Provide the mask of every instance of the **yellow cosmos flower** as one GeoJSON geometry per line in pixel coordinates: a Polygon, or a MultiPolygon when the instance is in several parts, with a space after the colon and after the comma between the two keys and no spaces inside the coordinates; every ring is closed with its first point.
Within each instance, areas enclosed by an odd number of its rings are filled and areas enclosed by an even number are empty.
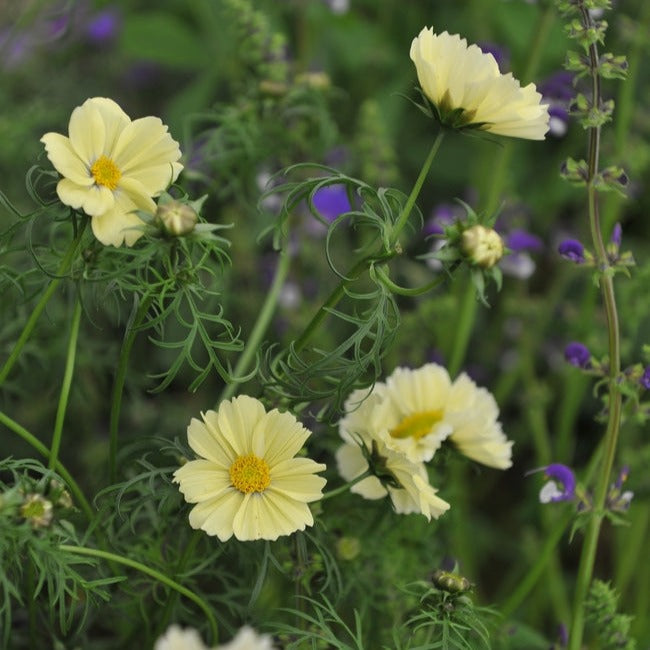
{"type": "Polygon", "coordinates": [[[72,112],[68,127],[69,137],[53,132],[47,133],[40,139],[45,145],[48,157],[55,168],[63,177],[57,184],[57,194],[63,203],[75,209],[81,209],[92,218],[91,225],[96,238],[105,245],[119,246],[124,242],[130,247],[142,234],[142,222],[133,211],[140,209],[152,213],[157,209],[152,198],[157,196],[177,178],[183,167],[178,161],[181,155],[178,143],[174,141],[159,118],[149,116],[132,121],[115,102],[107,98],[96,97],[87,100],[72,112]]]}
{"type": "Polygon", "coordinates": [[[415,64],[419,82],[426,97],[431,101],[443,123],[458,128],[473,126],[495,134],[528,139],[541,140],[548,130],[549,115],[547,105],[540,104],[541,96],[532,83],[522,88],[512,74],[502,75],[493,56],[482,52],[477,45],[468,45],[466,39],[448,33],[434,34],[432,28],[424,28],[411,44],[410,57],[415,64]]]}
{"type": "Polygon", "coordinates": [[[188,428],[188,443],[201,459],[189,461],[173,474],[187,502],[196,504],[189,514],[190,525],[224,541],[233,536],[242,541],[262,539],[273,540],[313,525],[313,517],[307,504],[320,499],[326,480],[314,474],[324,470],[325,466],[307,458],[293,457],[303,446],[310,434],[291,414],[279,412],[276,408],[267,413],[259,400],[243,395],[229,401],[222,402],[218,410],[202,414],[203,422],[193,418],[188,428]]]}
{"type": "Polygon", "coordinates": [[[353,392],[345,403],[346,415],[340,422],[339,427],[342,437],[351,441],[347,434],[366,434],[372,438],[383,437],[389,448],[404,455],[412,462],[429,461],[444,441],[451,434],[452,426],[445,418],[445,410],[451,383],[447,370],[436,364],[430,363],[416,370],[397,368],[385,383],[376,383],[371,396],[363,401],[368,391],[358,390],[353,392]]]}
{"type": "MultiPolygon", "coordinates": [[[[389,496],[396,512],[400,514],[421,513],[430,521],[432,517],[436,519],[451,506],[436,495],[437,491],[430,484],[424,464],[411,462],[402,454],[394,451],[387,446],[384,439],[377,437],[371,440],[361,437],[365,445],[374,447],[374,455],[382,463],[382,471],[391,476],[394,485],[385,485],[375,476],[370,476],[360,481],[351,487],[351,491],[367,499],[378,499],[389,496]]],[[[346,442],[335,452],[339,474],[347,481],[351,481],[368,470],[368,463],[359,444],[346,442]]]]}
{"type": "Polygon", "coordinates": [[[479,387],[463,372],[454,382],[448,397],[447,416],[453,428],[449,440],[455,444],[461,453],[482,464],[499,469],[508,469],[512,464],[512,448],[513,442],[508,440],[501,428],[501,424],[498,422],[499,410],[494,397],[485,389],[479,387]]]}

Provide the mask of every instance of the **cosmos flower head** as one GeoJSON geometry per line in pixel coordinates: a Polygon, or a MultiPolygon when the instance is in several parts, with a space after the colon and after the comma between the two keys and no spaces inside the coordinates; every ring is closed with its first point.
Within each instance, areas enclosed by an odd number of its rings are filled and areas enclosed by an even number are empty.
{"type": "Polygon", "coordinates": [[[174,472],[174,479],[187,502],[195,504],[188,517],[192,528],[204,530],[208,535],[216,535],[223,543],[233,536],[240,541],[263,539],[273,540],[314,524],[308,503],[319,500],[326,481],[315,474],[324,470],[326,466],[304,457],[295,457],[311,434],[291,414],[274,409],[267,412],[260,401],[245,395],[221,403],[218,410],[202,413],[202,421],[193,418],[188,428],[188,442],[200,459],[190,461],[174,472]]]}
{"type": "Polygon", "coordinates": [[[171,624],[162,636],[158,638],[154,646],[154,650],[210,650],[203,642],[197,630],[190,628],[182,628],[175,624],[171,624]]]}
{"type": "Polygon", "coordinates": [[[549,115],[546,104],[541,104],[542,97],[532,83],[522,88],[519,82],[509,73],[503,76],[493,55],[482,51],[477,45],[468,45],[466,39],[445,32],[436,35],[431,28],[424,28],[412,42],[410,56],[414,63],[423,93],[431,104],[438,120],[444,125],[456,129],[475,128],[499,135],[529,139],[542,140],[548,130],[549,115]]]}
{"type": "Polygon", "coordinates": [[[178,176],[183,167],[178,161],[181,155],[178,143],[169,135],[167,127],[156,117],[144,117],[132,121],[114,100],[95,96],[73,110],[68,127],[68,137],[54,132],[46,133],[41,139],[45,146],[48,158],[62,177],[57,184],[57,193],[62,203],[90,215],[93,232],[98,240],[105,245],[133,245],[143,234],[143,223],[134,211],[141,210],[154,214],[156,207],[153,197],[159,196],[178,176]]]}

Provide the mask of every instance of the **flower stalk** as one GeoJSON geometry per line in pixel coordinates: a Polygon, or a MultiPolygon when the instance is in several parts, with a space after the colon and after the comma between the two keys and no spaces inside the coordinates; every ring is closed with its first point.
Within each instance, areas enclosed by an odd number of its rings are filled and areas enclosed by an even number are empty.
{"type": "MultiPolygon", "coordinates": [[[[574,601],[574,618],[571,626],[568,650],[580,650],[584,633],[585,615],[584,605],[592,579],[600,530],[604,514],[605,502],[616,452],[620,425],[622,396],[616,382],[620,372],[620,345],[618,317],[612,275],[608,273],[609,264],[601,230],[596,182],[598,178],[601,125],[595,124],[589,128],[587,187],[589,224],[598,268],[600,272],[599,281],[605,310],[608,334],[609,365],[608,380],[609,387],[608,408],[608,418],[604,439],[604,455],[594,494],[594,510],[587,528],[578,571],[574,601]]],[[[601,83],[599,71],[599,56],[596,42],[591,42],[588,47],[589,66],[591,75],[591,107],[601,107],[601,83]]],[[[581,3],[580,10],[581,21],[585,29],[594,28],[593,22],[586,7],[581,3]]]]}

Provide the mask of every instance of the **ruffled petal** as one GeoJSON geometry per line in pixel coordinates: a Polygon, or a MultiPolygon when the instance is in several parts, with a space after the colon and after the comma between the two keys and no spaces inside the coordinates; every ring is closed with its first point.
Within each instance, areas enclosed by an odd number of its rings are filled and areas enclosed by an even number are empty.
{"type": "Polygon", "coordinates": [[[112,192],[108,188],[98,185],[86,186],[82,186],[66,178],[62,178],[57,185],[57,193],[62,203],[76,209],[82,209],[90,216],[96,216],[112,210],[115,204],[115,198],[112,192]]]}
{"type": "Polygon", "coordinates": [[[218,497],[225,491],[231,488],[230,478],[227,470],[220,466],[207,460],[194,460],[188,462],[180,468],[174,472],[174,482],[179,483],[179,489],[188,503],[195,503],[218,497]]]}
{"type": "Polygon", "coordinates": [[[244,500],[244,495],[234,488],[225,492],[219,496],[197,504],[191,511],[189,517],[189,522],[192,528],[204,530],[208,535],[217,536],[223,543],[233,536],[233,521],[244,500]]]}
{"type": "Polygon", "coordinates": [[[87,187],[95,183],[90,173],[87,165],[81,160],[71,144],[69,138],[57,133],[50,132],[45,134],[41,139],[45,146],[48,158],[59,173],[79,186],[87,187]]]}
{"type": "Polygon", "coordinates": [[[101,156],[105,154],[106,130],[102,115],[91,98],[73,110],[69,123],[69,135],[71,144],[78,156],[90,166],[101,156]]]}
{"type": "Polygon", "coordinates": [[[138,197],[139,205],[123,192],[115,192],[115,206],[107,212],[93,217],[91,224],[93,232],[98,240],[105,245],[121,246],[124,242],[127,246],[131,246],[142,236],[144,223],[133,211],[140,209],[149,212],[155,212],[155,203],[146,197],[138,197]]]}

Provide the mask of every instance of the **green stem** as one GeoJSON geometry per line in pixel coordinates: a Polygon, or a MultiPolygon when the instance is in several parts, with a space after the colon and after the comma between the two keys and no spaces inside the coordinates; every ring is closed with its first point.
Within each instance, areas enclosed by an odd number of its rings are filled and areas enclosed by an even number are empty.
{"type": "Polygon", "coordinates": [[[325,493],[323,495],[320,500],[321,501],[334,497],[344,492],[348,491],[351,487],[370,476],[372,476],[372,472],[368,469],[363,473],[352,480],[339,487],[325,493]]]}
{"type": "Polygon", "coordinates": [[[200,607],[205,614],[211,628],[212,642],[216,643],[218,639],[218,627],[212,611],[209,606],[202,598],[160,572],[145,565],[139,562],[110,552],[94,549],[65,544],[58,546],[60,550],[78,555],[95,557],[124,565],[137,570],[155,579],[186,597],[200,607]]]}
{"type": "Polygon", "coordinates": [[[81,301],[77,296],[74,309],[66,358],[66,364],[61,389],[60,397],[57,410],[48,466],[51,470],[56,466],[61,441],[64,421],[68,403],[75,363],[76,351],[82,310],[81,301]]]}
{"type": "Polygon", "coordinates": [[[406,224],[428,174],[431,166],[444,137],[445,131],[441,128],[436,138],[422,167],[405,205],[404,206],[393,227],[389,240],[389,249],[393,249],[401,233],[406,224]]]}
{"type": "MultiPolygon", "coordinates": [[[[578,571],[574,601],[574,616],[571,628],[568,650],[580,650],[584,631],[584,603],[591,583],[598,544],[600,529],[604,515],[605,502],[616,452],[620,423],[622,398],[616,382],[620,371],[620,347],[618,318],[612,277],[608,272],[608,264],[605,246],[602,237],[598,207],[598,197],[594,182],[598,172],[600,139],[600,127],[594,127],[589,129],[588,181],[588,204],[590,228],[598,266],[601,271],[600,283],[607,321],[609,356],[609,381],[608,420],[604,438],[604,456],[598,481],[596,485],[594,499],[594,511],[587,528],[578,571]]],[[[600,106],[600,78],[598,72],[598,49],[594,44],[589,47],[590,62],[592,74],[592,105],[600,106]]],[[[591,19],[586,8],[581,6],[583,24],[591,27],[591,19]]]]}
{"type": "MultiPolygon", "coordinates": [[[[385,270],[377,266],[373,266],[371,270],[381,282],[387,288],[394,294],[412,297],[416,297],[422,295],[431,291],[442,284],[448,279],[448,275],[441,275],[430,282],[420,287],[410,288],[399,286],[391,280],[385,270]]],[[[457,266],[457,264],[448,270],[450,274],[457,266]]]]}
{"type": "MultiPolygon", "coordinates": [[[[76,482],[65,467],[60,461],[56,460],[56,462],[53,469],[63,478],[75,499],[87,517],[90,522],[93,519],[94,513],[89,503],[76,482]]],[[[33,434],[0,411],[0,423],[18,435],[36,450],[40,454],[46,458],[50,457],[50,451],[47,446],[42,443],[33,434]]]]}
{"type": "Polygon", "coordinates": [[[460,370],[464,362],[472,331],[474,326],[477,310],[478,303],[474,286],[472,282],[468,278],[461,300],[459,317],[454,332],[454,342],[449,364],[448,369],[450,376],[455,377],[460,370]]]}
{"type": "Polygon", "coordinates": [[[503,619],[507,621],[512,614],[516,611],[541,577],[547,565],[551,559],[556,548],[574,516],[573,510],[569,515],[565,515],[552,529],[548,534],[544,545],[537,555],[537,559],[500,609],[503,619]]]}
{"type": "Polygon", "coordinates": [[[76,236],[70,244],[52,280],[34,308],[20,336],[8,358],[0,371],[0,386],[2,385],[19,357],[24,346],[30,337],[42,312],[46,306],[61,282],[65,273],[69,270],[75,257],[76,251],[84,231],[84,227],[80,227],[76,236]]]}
{"type": "Polygon", "coordinates": [[[358,279],[359,275],[377,262],[386,261],[397,254],[396,245],[398,238],[406,224],[420,192],[444,136],[444,131],[440,130],[432,146],[406,202],[393,227],[388,242],[388,252],[379,252],[368,255],[360,260],[353,266],[330,294],[318,311],[311,320],[303,332],[293,344],[293,349],[297,352],[303,350],[309,340],[333,307],[340,301],[345,294],[348,286],[358,279]]]}
{"type": "Polygon", "coordinates": [[[288,274],[290,263],[290,255],[287,249],[283,248],[279,254],[279,258],[272,284],[244,349],[233,372],[233,381],[225,387],[218,402],[229,399],[234,395],[237,388],[246,379],[245,375],[257,353],[263,338],[269,326],[276,309],[281,290],[288,274]]]}
{"type": "Polygon", "coordinates": [[[139,328],[147,313],[152,301],[152,296],[145,295],[141,300],[139,305],[127,326],[121,350],[117,369],[113,385],[109,427],[109,474],[111,482],[116,482],[116,460],[118,441],[119,420],[124,386],[126,378],[130,354],[139,328]]]}

